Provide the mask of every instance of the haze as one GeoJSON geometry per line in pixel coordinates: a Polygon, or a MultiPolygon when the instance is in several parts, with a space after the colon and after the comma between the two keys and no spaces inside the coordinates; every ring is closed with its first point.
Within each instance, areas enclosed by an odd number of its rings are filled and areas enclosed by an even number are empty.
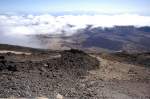
{"type": "Polygon", "coordinates": [[[0,43],[7,43],[23,45],[27,45],[31,44],[26,42],[30,41],[28,42],[34,41],[28,38],[28,36],[38,35],[42,34],[43,35],[47,34],[54,35],[62,35],[69,36],[74,34],[78,32],[77,31],[81,29],[85,29],[88,25],[92,25],[93,29],[95,27],[112,27],[117,25],[120,26],[125,26],[132,25],[137,27],[144,26],[150,26],[150,7],[149,9],[150,1],[148,0],[1,0],[0,3],[0,36],[0,43]]]}

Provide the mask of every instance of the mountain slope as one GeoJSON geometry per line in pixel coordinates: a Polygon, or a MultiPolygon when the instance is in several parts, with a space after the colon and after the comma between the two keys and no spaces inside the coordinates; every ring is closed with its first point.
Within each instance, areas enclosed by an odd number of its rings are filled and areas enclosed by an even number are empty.
{"type": "Polygon", "coordinates": [[[54,99],[59,96],[63,97],[65,99],[83,98],[88,99],[96,99],[94,98],[102,99],[106,98],[111,99],[142,99],[140,98],[146,99],[149,97],[150,85],[150,78],[149,57],[149,53],[129,54],[124,52],[114,53],[86,53],[82,51],[73,49],[69,50],[61,51],[54,51],[33,49],[24,47],[13,46],[7,45],[1,45],[0,54],[0,97],[4,98],[13,96],[16,97],[24,97],[28,98],[39,97],[43,96],[49,98],[54,99]],[[139,59],[143,64],[137,63],[135,59],[139,59]],[[29,52],[31,54],[25,54],[29,52]],[[16,53],[21,52],[23,53],[16,53]]]}

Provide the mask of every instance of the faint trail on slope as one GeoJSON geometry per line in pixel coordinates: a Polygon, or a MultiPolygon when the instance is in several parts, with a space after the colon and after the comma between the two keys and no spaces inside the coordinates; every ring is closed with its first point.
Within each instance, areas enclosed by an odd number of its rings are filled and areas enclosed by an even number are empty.
{"type": "Polygon", "coordinates": [[[0,50],[0,53],[7,53],[20,54],[31,55],[31,53],[24,52],[16,51],[3,50],[0,50]]]}

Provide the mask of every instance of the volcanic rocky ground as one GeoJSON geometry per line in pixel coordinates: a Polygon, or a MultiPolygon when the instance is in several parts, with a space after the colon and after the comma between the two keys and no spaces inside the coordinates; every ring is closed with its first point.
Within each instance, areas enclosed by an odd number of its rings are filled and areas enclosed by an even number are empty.
{"type": "Polygon", "coordinates": [[[50,99],[150,99],[150,53],[130,54],[124,52],[116,53],[86,53],[82,51],[73,49],[69,50],[59,51],[36,49],[14,46],[6,45],[0,45],[0,97],[5,98],[14,97],[19,98],[23,97],[28,98],[42,97],[46,97],[50,99]]]}

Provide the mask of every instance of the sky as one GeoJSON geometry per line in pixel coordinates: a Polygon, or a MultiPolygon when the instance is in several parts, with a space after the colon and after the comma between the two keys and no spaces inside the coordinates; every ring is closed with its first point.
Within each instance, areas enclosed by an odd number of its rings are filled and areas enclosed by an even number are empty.
{"type": "Polygon", "coordinates": [[[150,0],[0,0],[0,12],[3,13],[11,12],[14,13],[20,12],[31,13],[45,13],[58,12],[62,12],[66,11],[75,12],[81,11],[90,12],[96,12],[109,14],[124,13],[134,13],[142,15],[150,15],[150,9],[149,4],[150,6],[150,0]]]}
{"type": "Polygon", "coordinates": [[[0,43],[23,45],[29,45],[30,47],[37,46],[41,46],[36,40],[34,42],[33,39],[28,36],[31,35],[43,35],[47,34],[54,35],[63,35],[67,36],[72,35],[81,29],[85,29],[88,25],[92,25],[94,27],[112,27],[117,25],[122,26],[132,25],[135,26],[150,26],[150,0],[0,0],[0,43]],[[69,26],[72,25],[71,27],[69,26]]]}

